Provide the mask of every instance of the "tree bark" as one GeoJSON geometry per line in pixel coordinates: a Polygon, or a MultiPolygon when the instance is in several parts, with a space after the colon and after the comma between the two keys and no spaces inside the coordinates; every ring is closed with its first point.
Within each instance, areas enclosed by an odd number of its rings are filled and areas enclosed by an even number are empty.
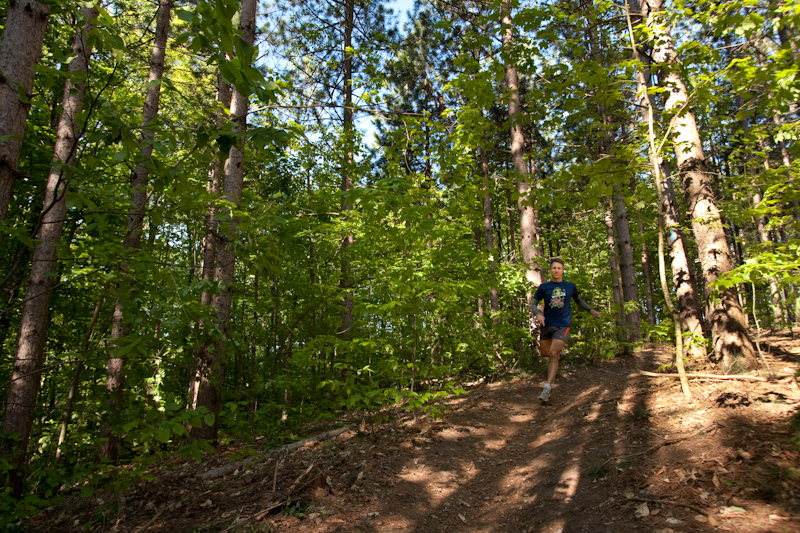
{"type": "Polygon", "coordinates": [[[483,211],[483,229],[486,248],[488,254],[490,258],[490,270],[492,277],[490,291],[490,308],[493,316],[492,320],[495,325],[499,324],[499,319],[496,314],[499,310],[499,302],[498,293],[495,276],[497,256],[494,243],[493,222],[493,214],[491,194],[491,181],[488,160],[488,155],[485,149],[481,147],[480,152],[480,164],[482,177],[483,197],[482,203],[483,211]]]}
{"type": "MultiPolygon", "coordinates": [[[[207,408],[215,417],[214,424],[208,425],[204,422],[202,428],[192,428],[191,435],[192,439],[216,439],[218,426],[216,419],[222,407],[222,393],[226,355],[227,341],[230,323],[233,289],[235,281],[235,251],[233,245],[238,226],[238,221],[233,210],[237,208],[241,200],[243,184],[244,141],[243,134],[245,130],[249,96],[234,89],[232,96],[230,113],[237,139],[224,165],[224,198],[233,206],[229,210],[226,230],[219,232],[217,250],[215,276],[219,284],[219,288],[213,299],[212,306],[215,310],[218,335],[208,347],[207,356],[199,362],[200,368],[197,390],[197,406],[207,408]]],[[[255,39],[256,11],[257,0],[240,0],[240,30],[246,46],[253,46],[255,39]]]]}
{"type": "MultiPolygon", "coordinates": [[[[503,38],[503,47],[505,51],[505,83],[508,93],[508,111],[510,126],[511,151],[518,197],[517,203],[520,219],[520,232],[522,257],[525,267],[527,308],[530,308],[534,287],[539,285],[544,281],[541,266],[538,261],[542,256],[538,223],[538,212],[534,207],[531,192],[530,178],[524,152],[524,138],[522,125],[524,118],[521,99],[518,75],[514,62],[514,40],[513,23],[510,5],[507,1],[504,8],[502,22],[504,27],[503,38]]],[[[529,312],[529,326],[532,331],[535,326],[533,314],[529,312]]]]}
{"type": "MultiPolygon", "coordinates": [[[[344,77],[343,84],[344,96],[343,125],[345,140],[345,151],[343,164],[341,188],[342,199],[340,207],[346,222],[351,218],[346,214],[354,208],[349,196],[353,186],[354,151],[353,153],[354,117],[352,105],[352,76],[353,66],[352,33],[354,26],[354,20],[355,0],[345,0],[343,56],[343,63],[344,77]]],[[[338,333],[341,339],[352,339],[354,323],[353,310],[354,306],[353,297],[350,260],[348,256],[348,250],[354,242],[353,234],[348,230],[340,245],[341,259],[341,271],[340,288],[343,296],[341,314],[341,329],[338,333]]]]}
{"type": "Polygon", "coordinates": [[[8,394],[2,432],[3,436],[0,457],[14,466],[7,483],[14,494],[19,495],[24,477],[23,466],[31,430],[43,358],[50,302],[58,263],[57,248],[61,238],[67,208],[66,195],[71,172],[70,167],[74,166],[76,147],[82,125],[75,122],[82,109],[91,47],[86,42],[99,12],[93,8],[82,8],[83,23],[75,35],[72,48],[74,58],[69,65],[70,78],[65,85],[62,107],[63,111],[57,127],[53,164],[48,175],[41,222],[38,232],[22,314],[16,354],[8,394]],[[19,437],[15,443],[12,435],[19,437]]]}
{"type": "MultiPolygon", "coordinates": [[[[215,202],[222,190],[222,156],[221,151],[215,160],[210,173],[207,190],[211,199],[204,223],[204,237],[202,243],[200,278],[203,282],[200,300],[201,310],[211,309],[213,294],[212,287],[216,279],[216,258],[218,239],[218,224],[217,217],[218,209],[215,202]]],[[[189,372],[188,405],[189,409],[197,409],[197,402],[198,386],[200,379],[200,371],[208,355],[208,346],[209,340],[203,338],[207,327],[207,318],[201,314],[197,321],[195,328],[198,343],[192,354],[192,367],[189,372]]],[[[229,109],[231,102],[231,87],[218,73],[218,78],[216,102],[217,107],[216,116],[216,126],[221,129],[227,120],[225,110],[229,109]]]]}
{"type": "Polygon", "coordinates": [[[42,51],[43,41],[49,17],[50,5],[40,3],[35,0],[18,0],[8,2],[2,38],[0,42],[0,220],[6,219],[17,174],[20,153],[27,116],[30,110],[34,77],[33,67],[38,63],[42,51]],[[25,94],[26,102],[20,97],[20,93],[25,94]]]}
{"type": "Polygon", "coordinates": [[[694,115],[686,104],[688,100],[688,91],[679,74],[680,63],[674,48],[671,31],[662,8],[662,0],[646,0],[647,10],[646,22],[654,41],[653,59],[664,66],[660,83],[667,93],[666,112],[675,114],[673,143],[691,219],[693,232],[697,243],[706,289],[707,313],[711,326],[713,343],[718,361],[728,370],[737,366],[754,369],[757,365],[754,346],[747,331],[744,314],[733,290],[721,290],[718,295],[712,294],[712,284],[721,275],[733,270],[733,264],[708,174],[706,161],[694,115]]]}
{"type": "MultiPolygon", "coordinates": [[[[141,235],[146,208],[149,173],[147,165],[152,158],[153,142],[155,137],[154,124],[157,117],[159,107],[161,82],[148,87],[144,100],[140,149],[142,160],[136,163],[131,179],[131,197],[123,246],[124,250],[129,253],[139,249],[141,242],[141,235]]],[[[108,393],[108,412],[111,419],[104,422],[101,428],[101,443],[99,451],[101,457],[115,463],[118,457],[117,436],[113,433],[111,421],[117,418],[116,414],[123,402],[124,370],[126,363],[126,358],[115,353],[114,348],[119,349],[121,341],[127,333],[123,307],[123,301],[131,299],[132,280],[128,279],[123,284],[127,296],[117,296],[113,310],[111,340],[112,349],[109,353],[107,368],[106,388],[108,393]]],[[[153,83],[161,80],[163,76],[172,5],[172,0],[159,0],[154,42],[150,60],[148,82],[153,83]]],[[[129,265],[127,261],[122,268],[123,278],[127,278],[129,265]]]]}

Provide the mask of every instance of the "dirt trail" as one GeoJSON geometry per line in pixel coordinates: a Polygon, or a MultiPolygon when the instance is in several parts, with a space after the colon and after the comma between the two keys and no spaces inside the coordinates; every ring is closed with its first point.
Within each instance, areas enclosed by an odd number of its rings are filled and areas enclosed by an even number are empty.
{"type": "MultiPolygon", "coordinates": [[[[462,532],[692,532],[715,531],[760,532],[800,531],[800,467],[797,448],[790,440],[789,418],[800,402],[800,392],[794,382],[692,381],[693,403],[684,403],[676,380],[642,377],[639,369],[654,371],[671,359],[668,350],[652,348],[631,357],[587,365],[573,364],[563,367],[549,407],[537,404],[541,375],[475,386],[466,395],[448,400],[444,418],[402,418],[345,433],[330,442],[289,452],[276,468],[276,460],[257,460],[226,478],[200,482],[195,476],[225,462],[244,446],[231,446],[200,466],[182,461],[151,472],[158,480],[133,487],[112,505],[76,499],[68,506],[42,514],[30,525],[64,531],[89,523],[90,531],[163,531],[386,532],[391,531],[462,532]],[[107,505],[104,524],[97,519],[103,504],[107,505]]],[[[771,370],[782,376],[794,375],[800,360],[800,343],[778,335],[766,339],[771,370]]]]}

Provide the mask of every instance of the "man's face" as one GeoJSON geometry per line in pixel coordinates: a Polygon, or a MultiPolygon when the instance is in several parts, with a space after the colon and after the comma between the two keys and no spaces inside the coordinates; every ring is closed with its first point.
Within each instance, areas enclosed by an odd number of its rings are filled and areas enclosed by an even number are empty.
{"type": "Polygon", "coordinates": [[[551,277],[554,281],[560,281],[563,277],[563,265],[558,262],[553,262],[550,267],[550,271],[551,277]]]}

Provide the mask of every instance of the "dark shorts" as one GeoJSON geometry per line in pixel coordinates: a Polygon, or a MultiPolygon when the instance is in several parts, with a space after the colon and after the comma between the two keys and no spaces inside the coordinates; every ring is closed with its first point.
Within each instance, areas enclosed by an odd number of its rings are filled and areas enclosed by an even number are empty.
{"type": "Polygon", "coordinates": [[[566,342],[569,337],[569,327],[553,327],[543,326],[540,330],[540,340],[548,340],[552,339],[559,340],[566,342]]]}

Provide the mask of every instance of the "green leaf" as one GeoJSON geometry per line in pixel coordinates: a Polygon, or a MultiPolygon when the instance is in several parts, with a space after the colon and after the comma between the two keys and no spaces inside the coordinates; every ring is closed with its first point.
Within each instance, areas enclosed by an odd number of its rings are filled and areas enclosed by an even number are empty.
{"type": "Polygon", "coordinates": [[[162,426],[157,428],[154,433],[154,437],[159,441],[163,443],[167,443],[169,441],[171,433],[167,427],[162,426]]]}
{"type": "Polygon", "coordinates": [[[215,416],[213,413],[209,413],[205,415],[203,419],[206,425],[211,426],[213,426],[215,422],[215,416]]]}

